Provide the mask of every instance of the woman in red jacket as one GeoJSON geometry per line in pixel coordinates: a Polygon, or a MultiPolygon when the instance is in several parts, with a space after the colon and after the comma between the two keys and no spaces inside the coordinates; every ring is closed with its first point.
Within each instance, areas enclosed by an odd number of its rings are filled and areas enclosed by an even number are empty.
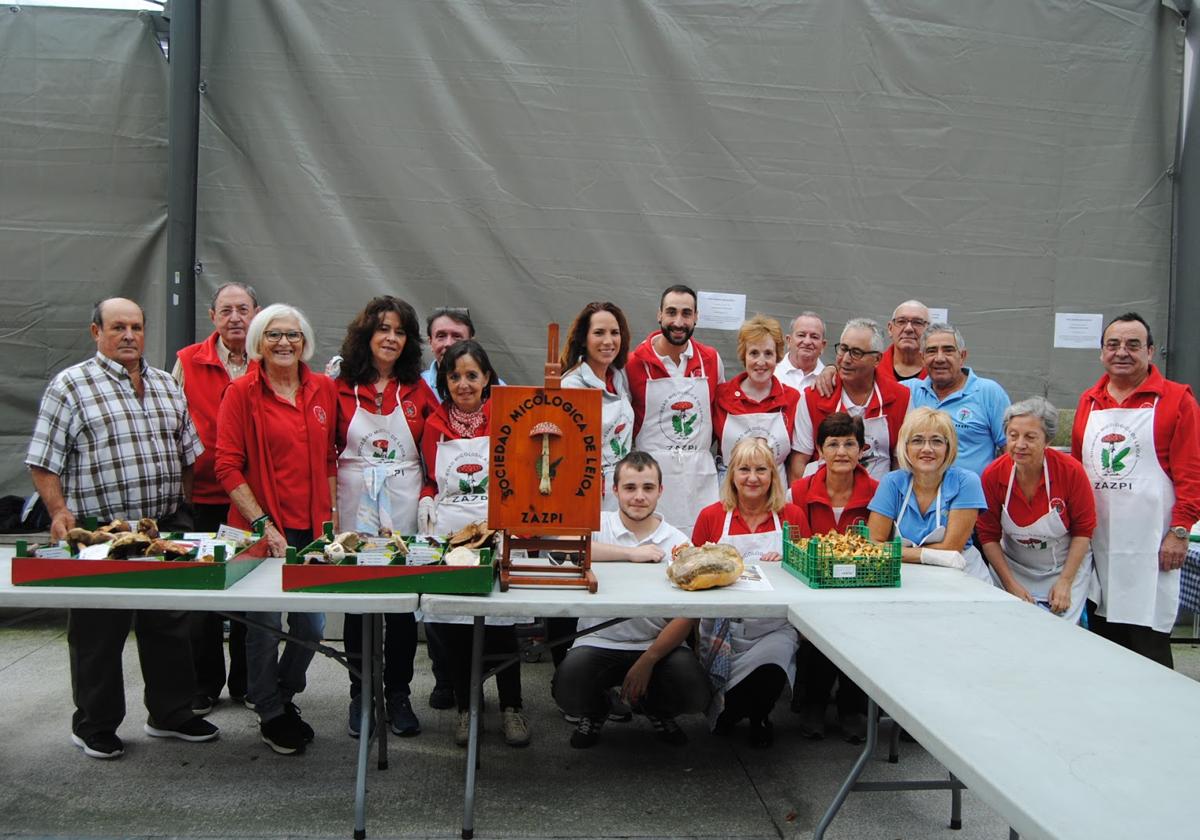
{"type": "MultiPolygon", "coordinates": [[[[859,463],[859,455],[865,442],[863,420],[843,412],[836,412],[826,416],[817,427],[816,444],[822,463],[817,472],[793,483],[791,490],[792,501],[806,512],[809,526],[800,536],[809,537],[835,531],[843,534],[852,525],[866,522],[869,516],[868,506],[879,484],[859,463]]],[[[826,709],[835,680],[838,684],[836,699],[840,727],[846,741],[857,744],[865,740],[867,699],[865,693],[851,681],[818,649],[810,643],[802,643],[797,659],[798,678],[793,693],[792,709],[801,715],[800,730],[803,737],[818,740],[824,737],[826,709]]]]}
{"type": "MultiPolygon", "coordinates": [[[[314,335],[308,320],[297,308],[278,303],[262,310],[249,325],[246,344],[252,364],[246,374],[228,386],[218,412],[216,475],[231,498],[230,523],[241,528],[262,520],[272,556],[283,556],[288,546],[301,547],[321,534],[325,521],[337,519],[333,504],[336,478],[334,431],[337,407],[335,387],[326,376],[312,372],[305,363],[314,355],[314,335]]],[[[280,658],[276,633],[250,625],[246,636],[248,696],[260,718],[261,739],[279,754],[301,753],[314,735],[291,699],[305,688],[305,673],[315,651],[288,640],[280,658]]],[[[320,642],[324,627],[324,614],[289,612],[289,633],[302,640],[320,642]]],[[[281,628],[281,613],[251,612],[246,616],[277,631],[281,628]]]]}
{"type": "MultiPolygon", "coordinates": [[[[373,298],[349,325],[341,349],[341,361],[336,383],[338,394],[337,431],[339,520],[343,528],[370,535],[417,533],[417,507],[424,481],[419,447],[427,416],[438,408],[438,400],[421,377],[421,332],[415,309],[405,301],[389,295],[373,298]]],[[[419,735],[420,725],[409,700],[417,640],[416,621],[412,613],[390,613],[385,616],[383,683],[387,715],[393,732],[404,737],[419,735]]],[[[344,627],[346,654],[351,663],[361,662],[362,625],[358,617],[348,616],[344,627]]],[[[359,737],[361,710],[361,679],[351,670],[348,730],[351,737],[359,737]]]]}

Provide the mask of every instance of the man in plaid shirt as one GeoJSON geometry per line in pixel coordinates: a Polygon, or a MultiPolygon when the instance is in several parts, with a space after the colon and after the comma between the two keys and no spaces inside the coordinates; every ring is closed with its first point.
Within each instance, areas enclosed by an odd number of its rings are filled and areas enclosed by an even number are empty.
{"type": "MultiPolygon", "coordinates": [[[[98,349],[95,356],[56,374],[45,392],[26,459],[35,487],[51,514],[51,539],[59,540],[86,515],[105,522],[118,517],[135,523],[140,517],[167,518],[176,514],[191,494],[192,464],[203,449],[187,411],[185,399],[168,373],[148,366],[143,358],[145,317],[140,305],[130,300],[115,297],[96,304],[90,331],[98,349]]],[[[203,742],[217,737],[217,727],[194,715],[190,707],[196,685],[184,612],[76,609],[68,612],[68,636],[74,705],[72,741],[92,758],[118,758],[124,750],[116,731],[126,713],[121,656],[131,625],[136,631],[139,656],[146,684],[145,700],[149,716],[144,728],[148,735],[203,742]]]]}

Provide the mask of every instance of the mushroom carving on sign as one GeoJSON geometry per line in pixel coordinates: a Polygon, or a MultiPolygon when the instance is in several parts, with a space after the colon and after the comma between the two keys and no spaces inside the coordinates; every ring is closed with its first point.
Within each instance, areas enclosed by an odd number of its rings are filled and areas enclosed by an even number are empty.
{"type": "Polygon", "coordinates": [[[544,421],[535,425],[530,432],[530,438],[541,436],[542,451],[538,463],[540,474],[539,492],[543,495],[549,495],[551,491],[551,479],[554,471],[561,458],[551,466],[550,459],[550,437],[561,437],[562,431],[557,425],[548,421],[544,421]]]}

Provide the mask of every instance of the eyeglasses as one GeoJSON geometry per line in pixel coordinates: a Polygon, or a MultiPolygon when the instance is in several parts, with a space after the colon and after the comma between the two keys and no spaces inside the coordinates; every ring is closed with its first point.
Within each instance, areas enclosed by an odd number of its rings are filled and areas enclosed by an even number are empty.
{"type": "Polygon", "coordinates": [[[892,319],[892,323],[902,329],[910,326],[919,331],[928,326],[929,322],[923,319],[917,318],[912,318],[898,317],[892,319]]]}
{"type": "Polygon", "coordinates": [[[1140,351],[1143,347],[1143,341],[1136,339],[1129,339],[1125,340],[1115,339],[1108,339],[1103,344],[1104,350],[1108,352],[1118,352],[1123,346],[1128,352],[1135,353],[1140,351]]]}
{"type": "Polygon", "coordinates": [[[215,313],[222,318],[230,318],[235,312],[244,317],[249,316],[251,309],[249,306],[241,306],[235,307],[229,306],[223,307],[215,313]]]}
{"type": "Polygon", "coordinates": [[[908,438],[907,445],[918,449],[922,449],[927,445],[933,449],[942,449],[948,447],[948,441],[944,438],[935,435],[927,438],[919,435],[908,438]]]}
{"type": "Polygon", "coordinates": [[[287,331],[273,330],[268,330],[263,333],[266,340],[271,343],[278,343],[285,339],[289,343],[294,344],[302,342],[304,338],[303,332],[296,330],[287,331]]]}
{"type": "Polygon", "coordinates": [[[881,351],[867,350],[851,347],[843,343],[839,343],[835,347],[837,354],[848,354],[855,361],[861,360],[865,356],[869,355],[882,356],[881,351]]]}

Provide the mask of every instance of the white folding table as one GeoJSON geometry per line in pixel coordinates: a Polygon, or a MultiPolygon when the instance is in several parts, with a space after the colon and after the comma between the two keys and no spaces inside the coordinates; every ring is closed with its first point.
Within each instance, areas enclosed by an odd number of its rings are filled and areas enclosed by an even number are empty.
{"type": "Polygon", "coordinates": [[[470,724],[466,768],[462,838],[470,840],[474,832],[473,817],[478,749],[479,698],[482,675],[484,617],[519,617],[524,616],[613,618],[660,617],[715,618],[787,618],[789,606],[826,603],[854,605],[919,602],[948,604],[967,601],[1001,602],[1011,600],[1011,596],[955,570],[906,564],[902,568],[902,587],[894,588],[811,589],[777,563],[760,565],[773,588],[768,591],[748,591],[729,587],[687,593],[667,581],[664,564],[596,563],[592,567],[600,583],[595,595],[581,588],[511,588],[506,592],[495,591],[489,596],[422,595],[421,608],[427,621],[452,616],[474,616],[470,724]]]}
{"type": "MultiPolygon", "coordinates": [[[[359,594],[284,592],[281,587],[282,559],[267,559],[231,587],[225,590],[159,589],[12,585],[11,552],[9,548],[0,559],[0,607],[169,610],[228,612],[343,612],[363,615],[363,651],[369,653],[361,658],[361,678],[363,687],[376,686],[375,669],[378,640],[382,638],[380,615],[384,613],[411,613],[417,609],[419,598],[417,594],[359,594]]],[[[357,763],[354,839],[361,840],[366,837],[365,824],[366,771],[371,736],[360,739],[357,763]]],[[[386,725],[374,727],[380,741],[380,767],[386,767],[386,725]]],[[[370,733],[371,704],[364,702],[360,732],[370,733]]],[[[377,707],[383,703],[376,689],[377,707]]]]}
{"type": "MultiPolygon", "coordinates": [[[[1195,836],[1196,755],[1200,754],[1200,684],[1017,599],[952,603],[796,603],[788,612],[794,625],[877,703],[883,707],[938,760],[1010,823],[1012,835],[1024,838],[1167,838],[1195,836]]],[[[820,838],[866,764],[866,748],[813,836],[820,838]]]]}

